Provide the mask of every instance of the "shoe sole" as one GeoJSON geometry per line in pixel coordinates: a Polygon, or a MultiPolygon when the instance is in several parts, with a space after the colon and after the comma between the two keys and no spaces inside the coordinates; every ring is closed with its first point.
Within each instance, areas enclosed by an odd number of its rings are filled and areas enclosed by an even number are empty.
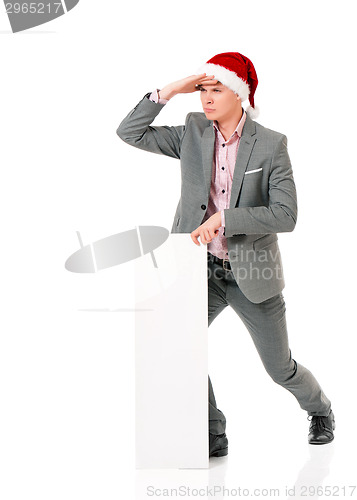
{"type": "Polygon", "coordinates": [[[226,448],[222,448],[224,449],[217,450],[211,454],[210,453],[210,457],[212,456],[216,457],[220,457],[225,456],[228,454],[228,447],[226,448]]]}

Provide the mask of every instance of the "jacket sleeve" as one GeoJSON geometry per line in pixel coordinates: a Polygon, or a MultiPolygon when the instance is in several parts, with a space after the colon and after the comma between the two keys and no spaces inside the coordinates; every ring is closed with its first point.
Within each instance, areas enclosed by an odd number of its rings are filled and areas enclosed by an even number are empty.
{"type": "Polygon", "coordinates": [[[151,124],[164,106],[163,104],[155,103],[148,99],[150,93],[145,96],[130,113],[126,116],[117,129],[118,136],[125,142],[135,147],[154,153],[166,155],[175,158],[180,158],[180,151],[182,139],[185,132],[185,126],[159,126],[153,127],[151,124]]]}
{"type": "Polygon", "coordinates": [[[263,234],[292,231],[295,226],[297,218],[297,203],[296,190],[290,161],[287,148],[287,140],[286,136],[282,135],[276,146],[272,159],[269,177],[269,206],[247,207],[239,207],[224,210],[225,220],[225,236],[229,237],[241,234],[263,234]]]}

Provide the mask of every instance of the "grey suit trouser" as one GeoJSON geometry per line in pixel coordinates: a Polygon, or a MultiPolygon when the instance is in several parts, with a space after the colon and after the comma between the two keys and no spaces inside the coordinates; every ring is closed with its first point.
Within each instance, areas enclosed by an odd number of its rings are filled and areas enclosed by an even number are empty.
{"type": "MultiPolygon", "coordinates": [[[[325,395],[317,381],[311,372],[292,358],[289,346],[285,313],[285,303],[281,293],[261,303],[256,304],[249,301],[241,291],[234,278],[232,272],[224,270],[220,264],[208,260],[208,324],[210,324],[226,306],[230,305],[242,320],[249,332],[265,368],[268,373],[275,382],[290,391],[297,399],[302,409],[306,410],[309,415],[318,415],[327,416],[331,407],[331,402],[325,395]]],[[[224,414],[217,407],[210,377],[209,379],[209,432],[213,434],[225,433],[226,421],[224,414]]]]}

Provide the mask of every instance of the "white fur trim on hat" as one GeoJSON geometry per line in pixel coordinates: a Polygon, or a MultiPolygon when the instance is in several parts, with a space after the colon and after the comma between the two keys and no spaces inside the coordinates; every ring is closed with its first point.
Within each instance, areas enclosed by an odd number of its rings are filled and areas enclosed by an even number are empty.
{"type": "Polygon", "coordinates": [[[233,71],[229,70],[222,66],[210,63],[206,63],[195,73],[197,74],[206,73],[206,75],[214,75],[217,80],[237,94],[241,99],[243,101],[247,99],[250,93],[249,86],[246,82],[239,77],[233,71]]]}

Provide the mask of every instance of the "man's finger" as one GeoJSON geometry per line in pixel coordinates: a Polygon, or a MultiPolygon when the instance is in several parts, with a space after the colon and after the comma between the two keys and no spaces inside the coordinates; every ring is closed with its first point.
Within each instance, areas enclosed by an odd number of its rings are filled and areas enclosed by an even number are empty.
{"type": "Polygon", "coordinates": [[[212,75],[208,75],[205,73],[201,75],[203,76],[202,77],[206,79],[211,79],[215,78],[213,74],[212,75]]]}
{"type": "Polygon", "coordinates": [[[200,246],[200,244],[197,238],[198,233],[196,229],[195,231],[191,233],[191,238],[194,243],[198,246],[200,246]]]}
{"type": "Polygon", "coordinates": [[[206,80],[209,81],[217,81],[217,80],[214,75],[211,75],[207,76],[203,76],[201,79],[201,80],[206,81],[206,80]]]}
{"type": "Polygon", "coordinates": [[[210,243],[211,239],[210,234],[208,229],[204,229],[203,232],[204,239],[202,241],[202,237],[201,236],[201,241],[206,244],[209,243],[210,243]]]}
{"type": "Polygon", "coordinates": [[[206,244],[204,233],[204,231],[201,227],[197,229],[198,235],[199,239],[200,237],[200,241],[202,244],[206,244]]]}
{"type": "Polygon", "coordinates": [[[200,85],[203,86],[203,85],[206,86],[213,86],[217,84],[218,80],[214,79],[207,79],[200,81],[200,85]]]}

